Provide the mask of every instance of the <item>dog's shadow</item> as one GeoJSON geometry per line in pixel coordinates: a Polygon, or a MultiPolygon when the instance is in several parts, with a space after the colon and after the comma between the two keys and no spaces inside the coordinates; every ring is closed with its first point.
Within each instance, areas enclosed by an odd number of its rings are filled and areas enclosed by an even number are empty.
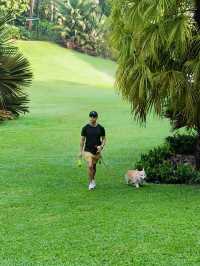
{"type": "Polygon", "coordinates": [[[125,184],[126,186],[134,188],[138,190],[141,189],[146,189],[150,188],[150,187],[149,183],[145,182],[144,184],[140,184],[139,187],[135,187],[137,186],[134,184],[125,184]]]}

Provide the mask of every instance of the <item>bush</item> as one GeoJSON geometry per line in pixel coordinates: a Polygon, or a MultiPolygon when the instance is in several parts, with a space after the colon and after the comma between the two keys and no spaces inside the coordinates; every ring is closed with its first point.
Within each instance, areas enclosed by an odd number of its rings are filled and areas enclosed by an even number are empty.
{"type": "Polygon", "coordinates": [[[190,165],[179,165],[176,170],[176,174],[177,178],[179,181],[179,183],[184,183],[188,184],[195,183],[194,181],[198,178],[199,174],[198,172],[193,169],[190,165]]]}
{"type": "Polygon", "coordinates": [[[173,136],[175,137],[168,137],[165,145],[157,147],[151,150],[146,154],[142,154],[140,160],[136,163],[135,167],[138,169],[144,168],[147,175],[147,181],[150,182],[162,183],[173,184],[200,184],[200,174],[192,165],[188,164],[174,164],[171,158],[175,157],[175,152],[189,154],[190,152],[194,152],[195,138],[194,136],[178,135],[173,136]],[[182,144],[182,147],[177,146],[182,144]]]}
{"type": "Polygon", "coordinates": [[[20,37],[19,38],[26,40],[45,40],[58,42],[61,41],[60,30],[59,26],[55,26],[54,24],[45,20],[39,22],[38,25],[33,25],[33,27],[31,31],[25,26],[18,26],[19,34],[20,37]]]}
{"type": "Polygon", "coordinates": [[[44,21],[40,21],[38,25],[38,36],[37,38],[41,40],[46,40],[55,41],[57,42],[61,40],[60,30],[59,26],[55,26],[55,24],[51,23],[46,20],[42,20],[44,21]]]}
{"type": "Polygon", "coordinates": [[[24,40],[29,40],[33,39],[33,33],[28,30],[25,26],[19,26],[18,29],[19,27],[20,34],[20,38],[24,40]]]}
{"type": "Polygon", "coordinates": [[[168,145],[164,145],[153,149],[148,152],[148,154],[143,154],[142,153],[140,162],[138,162],[137,167],[137,168],[141,168],[144,163],[147,162],[149,167],[155,167],[153,166],[158,165],[162,163],[164,162],[162,161],[169,159],[172,154],[168,145]]]}
{"type": "Polygon", "coordinates": [[[186,155],[190,154],[194,154],[196,145],[196,137],[193,135],[187,135],[175,134],[177,135],[167,137],[166,140],[167,144],[169,144],[171,151],[177,154],[186,154],[186,155]]]}
{"type": "Polygon", "coordinates": [[[6,27],[7,32],[10,39],[17,39],[17,40],[21,38],[20,32],[19,28],[13,25],[7,24],[6,27]]]}

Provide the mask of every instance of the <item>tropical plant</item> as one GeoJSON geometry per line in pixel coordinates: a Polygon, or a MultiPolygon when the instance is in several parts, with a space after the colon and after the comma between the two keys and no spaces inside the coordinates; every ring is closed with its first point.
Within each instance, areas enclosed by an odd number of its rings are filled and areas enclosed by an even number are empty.
{"type": "Polygon", "coordinates": [[[175,0],[154,0],[150,1],[142,0],[114,0],[112,3],[111,26],[113,28],[111,42],[114,48],[118,49],[118,67],[116,84],[123,97],[131,103],[131,110],[136,119],[145,123],[148,112],[154,111],[161,116],[165,113],[170,118],[172,122],[179,120],[179,126],[195,129],[198,137],[196,151],[197,166],[200,167],[200,60],[200,33],[198,28],[199,20],[199,1],[196,0],[196,5],[190,1],[186,0],[177,1],[175,0]]]}
{"type": "Polygon", "coordinates": [[[103,17],[104,16],[108,17],[109,16],[111,12],[111,8],[110,4],[108,0],[98,0],[98,4],[100,8],[100,22],[103,17]]]}
{"type": "Polygon", "coordinates": [[[42,0],[38,6],[38,14],[41,20],[45,20],[50,22],[53,23],[57,24],[59,18],[63,18],[61,11],[64,6],[64,0],[63,1],[59,0],[42,0]]]}
{"type": "Polygon", "coordinates": [[[22,88],[25,86],[29,86],[31,82],[32,77],[32,73],[30,68],[30,64],[18,50],[16,47],[12,46],[9,40],[10,37],[6,25],[10,20],[10,15],[0,16],[0,37],[1,35],[0,42],[0,110],[7,111],[11,112],[13,115],[17,116],[21,113],[28,112],[28,105],[27,107],[28,100],[27,95],[22,88]]]}
{"type": "MultiPolygon", "coordinates": [[[[150,182],[162,183],[177,184],[200,184],[200,172],[195,170],[194,165],[191,164],[193,156],[189,156],[179,155],[180,156],[174,154],[174,147],[165,144],[155,148],[146,153],[141,155],[141,157],[137,163],[136,161],[135,168],[140,169],[144,168],[147,175],[147,181],[150,182]],[[179,158],[183,160],[180,163],[179,158]]],[[[190,150],[191,147],[188,146],[190,150]]],[[[173,140],[176,141],[176,139],[173,140]]],[[[173,138],[175,137],[170,137],[173,138]]]]}
{"type": "Polygon", "coordinates": [[[66,0],[65,3],[65,9],[63,10],[63,14],[65,18],[64,21],[64,26],[61,34],[66,43],[67,46],[82,51],[95,54],[97,51],[97,46],[99,42],[103,39],[101,28],[99,21],[99,17],[100,15],[99,10],[97,4],[90,0],[66,0]]]}
{"type": "Polygon", "coordinates": [[[22,13],[28,9],[30,0],[0,0],[0,12],[12,12],[12,14],[17,16],[18,15],[22,13]]]}
{"type": "Polygon", "coordinates": [[[12,39],[20,39],[21,37],[20,33],[20,29],[17,27],[13,25],[7,24],[6,26],[7,30],[6,28],[8,34],[11,40],[12,39]]]}

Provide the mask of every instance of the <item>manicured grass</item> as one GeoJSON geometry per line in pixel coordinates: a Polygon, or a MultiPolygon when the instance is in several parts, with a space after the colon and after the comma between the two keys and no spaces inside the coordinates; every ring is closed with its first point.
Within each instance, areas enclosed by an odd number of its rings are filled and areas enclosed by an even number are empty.
{"type": "Polygon", "coordinates": [[[35,74],[33,86],[29,91],[31,100],[30,114],[15,121],[6,122],[0,126],[0,141],[1,145],[0,162],[0,219],[1,223],[0,230],[0,265],[134,265],[139,266],[148,265],[200,265],[199,249],[200,245],[200,210],[200,188],[192,186],[148,185],[138,190],[124,185],[123,174],[128,168],[132,168],[140,153],[160,144],[169,133],[169,123],[151,116],[146,127],[141,128],[131,119],[129,106],[121,101],[121,99],[113,89],[113,77],[116,66],[112,62],[87,56],[70,51],[53,44],[42,42],[20,42],[19,45],[32,63],[35,74]],[[80,129],[87,121],[88,112],[93,109],[97,110],[100,114],[100,121],[107,131],[108,143],[104,153],[104,158],[108,166],[98,165],[97,188],[95,192],[88,192],[85,164],[81,169],[76,167],[76,158],[79,148],[80,129]]]}

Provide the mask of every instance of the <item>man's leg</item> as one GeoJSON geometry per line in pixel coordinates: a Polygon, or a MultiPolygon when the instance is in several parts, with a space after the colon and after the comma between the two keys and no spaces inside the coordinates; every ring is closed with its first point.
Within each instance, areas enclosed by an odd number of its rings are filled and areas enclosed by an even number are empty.
{"type": "Polygon", "coordinates": [[[95,181],[96,167],[96,165],[98,160],[95,158],[93,158],[93,156],[89,154],[88,155],[86,158],[87,158],[88,177],[89,183],[89,188],[90,190],[90,186],[91,184],[93,189],[94,188],[96,187],[95,181]]]}
{"type": "Polygon", "coordinates": [[[96,163],[94,163],[93,166],[93,180],[95,180],[96,168],[96,163]]]}
{"type": "Polygon", "coordinates": [[[90,164],[89,162],[88,166],[88,170],[89,182],[89,190],[91,185],[92,185],[91,189],[94,189],[96,186],[95,180],[96,168],[96,164],[97,163],[93,162],[90,164]]]}
{"type": "Polygon", "coordinates": [[[92,160],[91,160],[89,161],[88,162],[88,173],[89,183],[91,183],[93,181],[95,173],[94,175],[94,168],[92,160]]]}

